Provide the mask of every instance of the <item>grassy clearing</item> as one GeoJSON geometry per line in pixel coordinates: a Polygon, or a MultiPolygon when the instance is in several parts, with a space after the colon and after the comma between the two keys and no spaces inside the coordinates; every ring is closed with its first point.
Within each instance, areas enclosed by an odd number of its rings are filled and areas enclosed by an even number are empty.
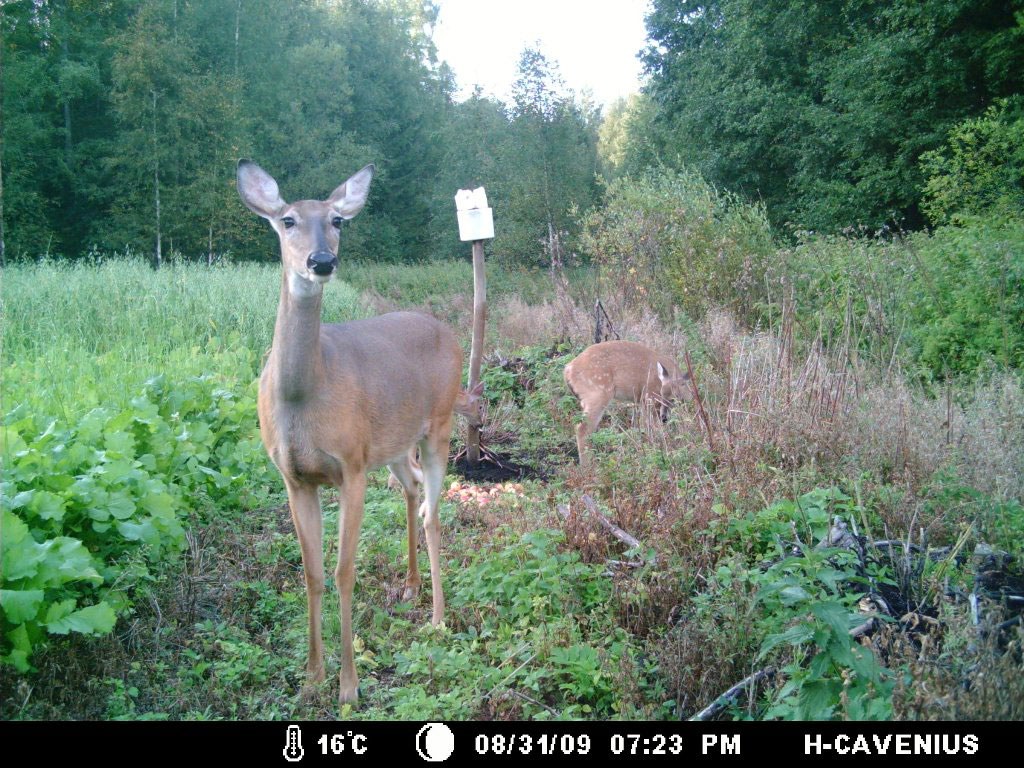
{"type": "MultiPolygon", "coordinates": [[[[404,504],[379,472],[371,481],[357,567],[355,618],[363,700],[347,717],[375,719],[652,718],[691,716],[742,677],[770,668],[755,697],[736,702],[725,714],[739,718],[1021,718],[1020,629],[994,629],[1012,616],[998,598],[1018,575],[1001,561],[1001,550],[1020,558],[1024,531],[1024,386],[1010,373],[935,395],[794,337],[793,323],[773,333],[744,331],[725,313],[709,313],[699,322],[660,320],[641,310],[621,309],[615,320],[628,336],[693,358],[705,413],[683,405],[666,427],[623,405],[595,436],[595,463],[587,472],[576,468],[572,427],[577,407],[561,381],[561,369],[590,337],[593,278],[574,275],[560,285],[543,273],[507,275],[495,269],[484,444],[544,472],[546,479],[525,482],[523,492],[445,499],[441,508],[447,626],[429,627],[429,588],[408,604],[400,599],[405,566],[404,504]],[[837,516],[864,538],[860,550],[816,550],[837,516]],[[640,551],[627,551],[587,510],[583,495],[611,522],[641,540],[640,551]],[[858,641],[847,632],[873,614],[879,627],[858,641]],[[974,626],[968,597],[980,596],[982,625],[974,626]]],[[[156,273],[139,264],[111,261],[95,266],[33,265],[4,274],[4,510],[27,520],[36,538],[63,536],[85,542],[102,583],[20,575],[19,590],[43,592],[35,618],[4,614],[7,656],[24,646],[14,618],[36,626],[26,658],[34,669],[0,675],[1,716],[7,718],[336,718],[338,618],[333,598],[323,601],[328,678],[310,702],[299,699],[307,638],[300,555],[279,480],[256,443],[253,382],[271,334],[279,281],[277,266],[178,266],[156,273]],[[92,544],[95,504],[78,494],[77,475],[104,478],[106,493],[126,493],[138,515],[147,509],[146,483],[159,479],[182,528],[155,546],[131,537],[147,520],[128,517],[115,553],[92,544]],[[73,613],[102,600],[118,612],[112,633],[93,626],[57,635],[73,613]],[[47,430],[66,430],[68,445],[92,443],[73,466],[47,430]],[[119,485],[110,478],[114,461],[136,473],[119,485]],[[84,420],[97,405],[111,412],[94,429],[84,420]]],[[[397,305],[432,308],[455,326],[468,347],[469,266],[461,263],[408,268],[353,266],[327,293],[328,313],[337,320],[397,305]]],[[[324,492],[328,562],[333,560],[337,507],[324,492]]]]}
{"type": "MultiPolygon", "coordinates": [[[[60,411],[67,417],[74,415],[66,409],[126,404],[146,379],[158,373],[172,371],[190,373],[206,370],[242,380],[259,372],[257,368],[225,371],[210,364],[216,354],[244,348],[258,364],[272,337],[281,274],[278,265],[221,266],[210,268],[195,264],[172,264],[156,273],[143,260],[111,258],[97,264],[44,262],[7,269],[4,277],[3,354],[6,398],[27,399],[47,412],[60,411]]],[[[325,317],[335,322],[366,314],[351,286],[338,285],[325,300],[325,317]]]]}

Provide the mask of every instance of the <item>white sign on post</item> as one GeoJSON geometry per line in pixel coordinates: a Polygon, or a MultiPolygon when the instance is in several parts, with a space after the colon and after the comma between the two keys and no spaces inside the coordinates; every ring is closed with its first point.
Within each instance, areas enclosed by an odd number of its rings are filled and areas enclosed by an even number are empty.
{"type": "Polygon", "coordinates": [[[474,190],[459,190],[455,197],[459,230],[461,241],[473,241],[494,238],[494,232],[492,210],[488,205],[485,191],[482,186],[474,190]]]}

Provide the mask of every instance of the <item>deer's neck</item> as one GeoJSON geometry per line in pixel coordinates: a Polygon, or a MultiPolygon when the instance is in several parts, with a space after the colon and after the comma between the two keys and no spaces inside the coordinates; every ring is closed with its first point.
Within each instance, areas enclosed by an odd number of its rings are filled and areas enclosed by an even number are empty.
{"type": "Polygon", "coordinates": [[[286,271],[283,279],[271,353],[274,370],[273,385],[279,397],[287,402],[300,403],[310,400],[321,389],[324,376],[320,335],[322,299],[322,285],[289,285],[299,279],[290,276],[286,271]]]}

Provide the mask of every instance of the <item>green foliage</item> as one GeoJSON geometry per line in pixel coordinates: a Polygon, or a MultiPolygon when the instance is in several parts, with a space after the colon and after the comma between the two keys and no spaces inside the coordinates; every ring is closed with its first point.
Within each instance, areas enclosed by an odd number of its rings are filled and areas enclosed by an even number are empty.
{"type": "Polygon", "coordinates": [[[818,332],[825,346],[834,350],[847,346],[851,355],[884,366],[890,365],[896,355],[908,348],[909,307],[914,298],[924,289],[914,250],[904,241],[876,237],[830,236],[801,233],[795,246],[779,250],[769,269],[770,285],[778,286],[763,307],[768,321],[775,326],[781,325],[783,307],[794,310],[801,325],[811,333],[818,332]]]}
{"type": "Polygon", "coordinates": [[[32,647],[41,641],[43,634],[104,633],[112,630],[116,614],[130,607],[130,590],[149,577],[148,567],[184,546],[183,520],[192,504],[204,497],[223,508],[239,505],[253,481],[266,480],[267,462],[255,429],[255,405],[252,397],[238,398],[211,377],[188,378],[173,387],[162,377],[151,380],[126,410],[95,408],[68,426],[55,419],[33,415],[25,404],[6,414],[0,422],[4,471],[2,486],[3,512],[3,660],[25,672],[32,647]]]}
{"type": "Polygon", "coordinates": [[[794,248],[780,250],[770,269],[771,283],[787,286],[766,308],[770,322],[779,323],[782,299],[791,305],[803,327],[819,332],[823,342],[832,349],[844,349],[879,366],[890,367],[901,359],[925,379],[943,379],[952,375],[976,376],[994,366],[1020,368],[1024,360],[1024,232],[1018,219],[963,217],[961,226],[945,226],[932,233],[917,233],[901,239],[804,235],[794,248]]]}
{"type": "Polygon", "coordinates": [[[270,336],[279,269],[247,268],[244,277],[232,270],[185,267],[153,271],[137,260],[115,259],[93,266],[44,263],[5,269],[4,401],[18,403],[0,419],[4,556],[2,654],[7,662],[27,670],[31,651],[50,634],[110,632],[116,616],[130,609],[134,589],[150,580],[157,564],[173,556],[184,544],[183,524],[190,515],[214,506],[226,511],[246,506],[276,483],[256,431],[255,384],[260,349],[270,336]],[[76,300],[66,300],[73,286],[76,300]]]}
{"type": "Polygon", "coordinates": [[[989,547],[1008,552],[1015,557],[1020,557],[1024,552],[1024,506],[1020,499],[983,492],[963,480],[950,468],[936,474],[931,480],[927,489],[922,507],[929,516],[947,518],[952,529],[970,526],[978,541],[989,547]]]}
{"type": "Polygon", "coordinates": [[[665,311],[665,298],[695,318],[712,308],[728,306],[747,318],[763,291],[765,266],[773,252],[773,236],[761,206],[744,204],[737,196],[717,191],[697,173],[686,169],[679,171],[663,170],[636,177],[619,178],[608,186],[603,207],[591,211],[585,219],[581,245],[615,283],[629,305],[651,303],[665,311]]]}
{"type": "Polygon", "coordinates": [[[208,0],[202,3],[113,0],[82,14],[73,3],[42,0],[6,4],[3,15],[5,62],[3,170],[6,253],[18,261],[58,254],[76,259],[94,250],[155,254],[158,241],[164,258],[177,253],[190,260],[261,259],[274,252],[273,238],[240,203],[232,182],[237,158],[250,156],[279,179],[285,200],[326,196],[363,164],[374,162],[378,170],[366,211],[347,228],[342,251],[353,258],[395,263],[452,257],[459,246],[452,198],[458,188],[486,185],[499,219],[496,253],[511,263],[544,263],[540,239],[576,229],[572,211],[595,203],[597,109],[558,86],[557,65],[538,54],[523,65],[531,80],[529,94],[514,107],[481,96],[454,104],[452,71],[438,60],[431,34],[439,9],[418,0],[345,0],[329,3],[300,0],[243,7],[235,0],[208,0]],[[528,108],[534,98],[548,99],[542,115],[528,108]]]}
{"type": "MultiPolygon", "coordinates": [[[[849,522],[863,512],[847,496],[836,489],[817,489],[793,501],[782,501],[732,524],[737,536],[755,539],[755,552],[773,549],[778,559],[766,569],[749,570],[741,566],[740,571],[756,588],[762,615],[759,623],[764,632],[760,657],[771,657],[779,647],[789,646],[791,655],[781,668],[785,679],[763,716],[767,718],[794,719],[885,719],[892,716],[893,677],[869,649],[859,645],[848,632],[866,619],[857,609],[857,602],[862,595],[864,578],[858,568],[858,557],[852,550],[816,549],[809,544],[783,545],[796,531],[800,541],[815,542],[826,536],[834,516],[849,522]]],[[[718,573],[719,580],[735,577],[734,566],[718,573]]]]}
{"type": "Polygon", "coordinates": [[[1019,217],[1011,220],[976,219],[961,227],[942,227],[931,236],[917,235],[910,241],[916,252],[920,274],[916,282],[916,299],[911,305],[912,337],[920,363],[934,375],[963,374],[974,375],[993,362],[1003,367],[1020,368],[1024,363],[1024,224],[1019,217]]]}
{"type": "Polygon", "coordinates": [[[528,453],[567,438],[572,433],[567,428],[571,415],[575,413],[577,401],[565,385],[563,374],[564,366],[582,350],[565,343],[553,347],[539,346],[520,349],[518,358],[509,367],[485,366],[480,376],[485,385],[485,396],[493,407],[502,402],[513,403],[531,416],[516,425],[520,448],[528,453]]]}
{"type": "Polygon", "coordinates": [[[1020,217],[1024,210],[1024,104],[1018,99],[1002,100],[979,117],[966,119],[952,127],[944,147],[921,155],[921,169],[925,177],[923,209],[934,224],[962,223],[964,217],[993,216],[1020,217]]]}
{"type": "Polygon", "coordinates": [[[782,667],[788,679],[777,693],[773,704],[764,714],[765,718],[804,720],[849,719],[856,720],[886,720],[892,717],[892,693],[895,685],[891,673],[881,665],[870,649],[860,646],[848,633],[860,619],[846,602],[816,598],[812,602],[807,595],[787,596],[787,608],[803,615],[793,627],[767,639],[763,647],[765,655],[778,645],[787,644],[798,653],[808,648],[809,662],[799,658],[782,667]]]}
{"type": "Polygon", "coordinates": [[[251,214],[240,204],[231,182],[238,156],[252,156],[284,182],[285,195],[325,196],[364,163],[375,161],[380,173],[369,211],[352,229],[349,245],[363,254],[395,260],[422,257],[423,226],[440,157],[435,138],[445,111],[447,90],[427,31],[437,12],[429,3],[363,0],[334,3],[291,2],[244,9],[234,0],[187,3],[115,0],[81,14],[66,2],[45,1],[8,4],[3,15],[6,66],[4,159],[9,252],[20,260],[52,252],[75,257],[91,249],[153,252],[159,236],[163,252],[214,259],[228,254],[250,256],[266,240],[255,236],[251,214]]]}
{"type": "Polygon", "coordinates": [[[873,0],[855,3],[796,0],[732,0],[698,1],[656,0],[647,22],[650,43],[644,58],[651,79],[647,90],[656,108],[654,120],[643,122],[635,140],[642,146],[651,142],[661,161],[696,168],[710,181],[752,199],[763,200],[773,221],[827,233],[862,224],[874,229],[894,221],[918,227],[921,175],[916,162],[922,152],[939,147],[953,123],[980,114],[993,99],[1018,93],[1024,67],[1020,2],[961,0],[873,0]]]}

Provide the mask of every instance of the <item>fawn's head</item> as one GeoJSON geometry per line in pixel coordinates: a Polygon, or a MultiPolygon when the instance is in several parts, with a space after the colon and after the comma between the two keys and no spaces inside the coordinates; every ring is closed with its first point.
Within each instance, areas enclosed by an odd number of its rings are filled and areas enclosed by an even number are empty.
{"type": "Polygon", "coordinates": [[[655,399],[658,403],[660,417],[663,422],[667,421],[670,409],[677,401],[688,401],[692,399],[692,393],[689,373],[682,373],[675,364],[667,367],[659,360],[656,364],[657,375],[661,386],[660,392],[655,399]]]}

